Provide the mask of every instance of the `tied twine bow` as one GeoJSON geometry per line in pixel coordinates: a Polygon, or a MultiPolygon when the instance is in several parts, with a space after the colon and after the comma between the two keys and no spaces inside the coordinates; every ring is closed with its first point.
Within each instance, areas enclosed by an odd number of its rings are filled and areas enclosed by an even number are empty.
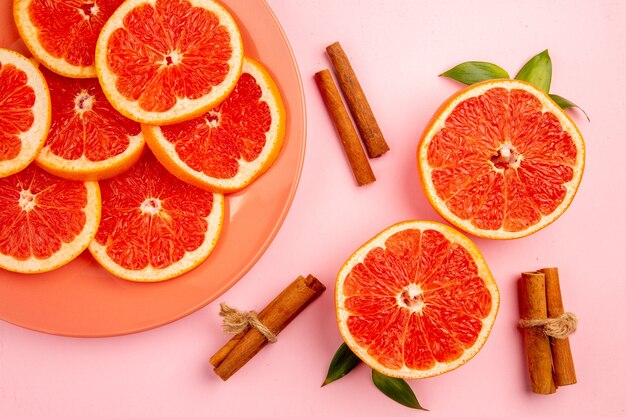
{"type": "Polygon", "coordinates": [[[577,318],[572,312],[566,312],[555,318],[539,319],[523,319],[518,322],[521,328],[542,327],[544,335],[560,339],[564,339],[576,331],[577,325],[577,318]]]}
{"type": "Polygon", "coordinates": [[[223,325],[225,333],[230,334],[239,334],[244,332],[251,327],[255,328],[266,338],[268,342],[273,343],[277,341],[276,335],[266,326],[259,320],[258,315],[255,311],[251,311],[245,312],[229,306],[224,303],[221,303],[219,316],[223,317],[223,325]]]}

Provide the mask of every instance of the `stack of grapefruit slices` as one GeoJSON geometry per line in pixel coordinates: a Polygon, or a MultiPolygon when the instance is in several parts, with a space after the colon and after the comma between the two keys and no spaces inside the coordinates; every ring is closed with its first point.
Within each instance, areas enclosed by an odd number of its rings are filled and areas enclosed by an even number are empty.
{"type": "Polygon", "coordinates": [[[242,40],[235,20],[223,6],[212,0],[82,0],[76,1],[14,0],[14,18],[21,36],[34,58],[30,60],[12,51],[0,49],[0,268],[23,273],[48,272],[71,261],[87,248],[102,266],[118,277],[135,281],[160,281],[178,276],[200,264],[213,251],[222,228],[226,194],[246,188],[272,165],[279,153],[285,132],[285,111],[277,86],[262,64],[244,56],[242,40]]]}

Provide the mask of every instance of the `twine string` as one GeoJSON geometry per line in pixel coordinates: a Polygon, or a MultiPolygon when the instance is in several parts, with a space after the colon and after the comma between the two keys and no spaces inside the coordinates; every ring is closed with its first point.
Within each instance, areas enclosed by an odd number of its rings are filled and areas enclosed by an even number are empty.
{"type": "Polygon", "coordinates": [[[243,332],[252,327],[257,329],[271,344],[277,341],[276,335],[266,326],[259,320],[258,315],[255,311],[241,311],[235,308],[231,307],[224,303],[221,303],[219,316],[223,317],[223,322],[224,332],[228,334],[238,334],[243,332]]]}
{"type": "Polygon", "coordinates": [[[545,335],[559,339],[564,339],[576,331],[577,325],[577,318],[572,312],[566,312],[555,318],[539,319],[523,319],[518,322],[521,328],[542,327],[545,335]]]}

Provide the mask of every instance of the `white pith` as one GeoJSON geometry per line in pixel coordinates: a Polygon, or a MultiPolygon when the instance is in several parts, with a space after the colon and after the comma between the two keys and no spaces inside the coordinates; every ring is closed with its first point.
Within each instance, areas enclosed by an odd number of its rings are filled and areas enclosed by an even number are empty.
{"type": "Polygon", "coordinates": [[[25,189],[20,192],[20,197],[18,201],[19,207],[24,211],[29,212],[36,207],[35,197],[29,189],[25,189]]]}
{"type": "Polygon", "coordinates": [[[219,86],[214,86],[208,94],[197,99],[179,98],[171,109],[163,112],[148,111],[141,108],[137,101],[130,100],[121,94],[116,87],[116,82],[119,77],[110,70],[107,61],[107,44],[112,33],[117,29],[123,27],[123,20],[127,13],[141,4],[155,5],[156,0],[127,0],[121,5],[106,22],[99,36],[96,47],[95,64],[97,68],[99,81],[105,94],[113,106],[121,113],[127,117],[140,123],[153,124],[171,124],[192,118],[203,110],[207,110],[216,104],[217,98],[225,98],[234,86],[240,74],[243,57],[243,51],[242,40],[235,22],[233,18],[222,6],[211,0],[187,0],[195,7],[200,7],[211,11],[219,18],[220,24],[226,27],[231,35],[230,40],[232,51],[232,55],[228,62],[229,67],[234,70],[230,71],[225,80],[219,86]]]}
{"type": "Polygon", "coordinates": [[[420,313],[424,307],[424,303],[422,295],[424,291],[417,284],[411,283],[405,288],[397,294],[396,298],[397,304],[400,307],[407,308],[411,311],[415,313],[420,313]]]}
{"type": "MultiPolygon", "coordinates": [[[[546,95],[528,83],[512,80],[503,80],[501,81],[492,81],[469,88],[465,92],[460,94],[447,104],[445,109],[432,124],[419,146],[418,157],[424,187],[436,210],[448,221],[456,226],[477,236],[481,237],[499,239],[510,239],[522,237],[533,233],[543,228],[557,219],[567,208],[573,199],[583,174],[585,155],[585,146],[581,135],[574,124],[559,106],[546,95]],[[573,179],[563,185],[566,189],[566,194],[562,202],[552,213],[541,217],[540,221],[524,230],[513,232],[504,230],[504,224],[499,230],[491,230],[481,229],[472,224],[472,219],[462,219],[455,215],[447,206],[445,201],[439,197],[432,181],[432,169],[427,161],[428,148],[434,136],[445,127],[445,122],[450,115],[461,102],[470,98],[478,96],[493,88],[503,88],[508,90],[519,89],[526,91],[539,98],[543,105],[543,112],[551,112],[559,121],[563,130],[569,133],[578,150],[573,168],[573,179]]],[[[516,164],[511,165],[514,169],[524,159],[521,154],[516,164]]],[[[502,172],[502,170],[494,166],[494,170],[502,172]]]]}
{"type": "Polygon", "coordinates": [[[116,263],[107,253],[107,247],[99,243],[94,239],[89,246],[89,250],[96,260],[106,269],[113,274],[121,278],[133,281],[150,282],[154,282],[161,281],[176,277],[198,266],[203,260],[207,258],[216,246],[222,226],[225,208],[225,204],[224,197],[219,194],[213,194],[213,204],[211,212],[206,218],[208,224],[203,243],[194,251],[185,253],[181,260],[164,268],[156,268],[150,265],[140,270],[134,270],[128,269],[116,263]]]}
{"type": "Polygon", "coordinates": [[[82,90],[75,98],[74,102],[75,104],[74,110],[77,114],[81,115],[86,112],[91,110],[93,106],[94,102],[94,97],[87,92],[86,90],[82,90]]]}
{"type": "Polygon", "coordinates": [[[34,118],[33,123],[29,130],[18,135],[22,142],[22,148],[17,157],[10,160],[0,161],[0,178],[13,174],[22,170],[33,161],[45,142],[50,124],[50,98],[47,84],[42,74],[30,60],[15,52],[0,48],[0,62],[3,65],[11,64],[26,74],[28,79],[28,84],[35,92],[35,102],[32,108],[32,113],[34,118]]]}
{"type": "MultiPolygon", "coordinates": [[[[271,116],[271,124],[269,130],[265,133],[266,141],[264,146],[257,158],[249,162],[240,157],[237,161],[239,166],[237,174],[233,178],[222,179],[209,176],[188,166],[180,157],[176,151],[176,145],[165,138],[160,127],[144,125],[144,129],[148,129],[151,133],[151,137],[157,141],[157,146],[163,149],[171,161],[178,167],[185,170],[186,174],[192,177],[197,181],[204,184],[209,184],[213,187],[224,191],[237,190],[242,188],[250,183],[260,175],[268,160],[282,144],[282,132],[284,128],[284,120],[279,111],[282,107],[282,103],[278,103],[279,97],[275,97],[270,86],[274,85],[268,74],[258,68],[258,64],[254,64],[246,58],[243,65],[242,72],[252,75],[261,88],[262,94],[260,100],[268,103],[271,116]]],[[[210,126],[219,124],[219,119],[208,122],[210,126]]],[[[219,112],[210,111],[209,113],[219,118],[219,112]]],[[[157,152],[157,156],[161,156],[162,152],[157,152]]]]}
{"type": "MultiPolygon", "coordinates": [[[[416,379],[431,377],[455,369],[468,361],[481,349],[488,337],[495,320],[499,305],[499,292],[495,281],[485,261],[476,247],[470,239],[450,227],[437,222],[423,221],[406,221],[392,226],[374,237],[354,253],[340,270],[336,280],[335,295],[337,307],[337,320],[340,332],[346,343],[355,354],[369,366],[384,374],[399,378],[416,379]],[[461,357],[449,363],[443,363],[437,362],[433,368],[426,370],[415,370],[404,366],[399,369],[389,369],[382,365],[367,352],[367,348],[359,345],[349,331],[347,324],[347,318],[352,314],[344,307],[345,299],[343,292],[343,285],[348,274],[357,264],[361,263],[369,252],[376,247],[384,248],[386,240],[394,234],[406,229],[429,230],[435,230],[443,233],[450,242],[461,245],[472,254],[478,270],[478,274],[483,280],[491,295],[492,301],[492,308],[488,316],[482,319],[483,325],[474,345],[465,351],[461,357]]],[[[407,308],[398,303],[400,308],[407,308]]]]}
{"type": "Polygon", "coordinates": [[[92,16],[96,16],[98,14],[99,10],[99,8],[97,4],[95,3],[93,3],[89,11],[90,14],[89,15],[84,12],[82,8],[80,8],[78,9],[83,18],[87,20],[91,18],[92,16]]]}
{"type": "Polygon", "coordinates": [[[162,205],[161,200],[156,198],[148,198],[144,200],[140,206],[140,209],[142,213],[150,215],[156,215],[160,212],[162,205]]]}
{"type": "Polygon", "coordinates": [[[60,249],[48,258],[43,259],[39,259],[32,256],[26,260],[17,260],[10,256],[0,253],[0,267],[4,268],[8,270],[23,273],[38,273],[50,271],[60,267],[74,259],[86,249],[95,235],[100,221],[100,191],[97,182],[84,182],[87,192],[87,203],[83,211],[86,217],[85,224],[82,231],[69,243],[62,242],[60,249]]]}

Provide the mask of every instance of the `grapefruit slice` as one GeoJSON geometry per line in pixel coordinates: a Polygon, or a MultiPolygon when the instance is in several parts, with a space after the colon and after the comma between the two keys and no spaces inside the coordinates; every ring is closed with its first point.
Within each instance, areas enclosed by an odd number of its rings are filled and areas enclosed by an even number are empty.
{"type": "Polygon", "coordinates": [[[32,54],[42,63],[51,70],[64,76],[76,78],[95,78],[96,74],[94,58],[96,42],[101,29],[114,10],[121,4],[123,0],[14,0],[14,17],[19,33],[32,54]]]}
{"type": "Polygon", "coordinates": [[[62,179],[52,175],[31,164],[25,169],[16,174],[0,179],[0,268],[23,273],[38,273],[53,270],[71,261],[86,249],[96,232],[100,218],[100,195],[97,182],[81,182],[62,179]]]}
{"type": "Polygon", "coordinates": [[[107,270],[118,277],[133,281],[161,281],[178,276],[194,268],[207,258],[215,246],[222,227],[224,212],[224,199],[222,195],[202,190],[179,180],[165,170],[148,151],[130,170],[116,177],[100,182],[102,197],[102,221],[96,235],[89,248],[95,259],[107,270]]]}
{"type": "Polygon", "coordinates": [[[44,146],[37,156],[36,161],[42,168],[63,178],[85,180],[98,180],[115,176],[129,168],[139,159],[145,144],[139,123],[128,119],[112,108],[103,93],[97,79],[74,79],[62,77],[44,68],[42,70],[49,86],[52,103],[52,123],[44,146]]]}
{"type": "Polygon", "coordinates": [[[585,149],[583,137],[567,114],[544,93],[528,83],[515,80],[491,80],[465,88],[446,101],[436,113],[426,129],[417,153],[418,165],[424,190],[433,207],[450,223],[476,236],[495,239],[518,238],[536,232],[556,220],[570,205],[579,186],[584,169],[585,149]]]}
{"type": "Polygon", "coordinates": [[[211,0],[126,0],[116,11],[106,23],[98,39],[96,50],[96,69],[104,92],[111,103],[119,112],[132,119],[142,123],[163,125],[186,120],[203,113],[226,98],[235,85],[240,74],[243,58],[242,39],[234,19],[222,6],[211,0]]]}
{"type": "Polygon", "coordinates": [[[335,294],[337,317],[340,333],[351,350],[369,366],[383,374],[398,378],[411,379],[431,377],[458,368],[474,356],[484,344],[492,328],[499,305],[499,293],[495,282],[480,252],[468,238],[450,227],[435,222],[419,221],[407,221],[390,227],[373,238],[355,252],[342,267],[337,277],[335,294]]]}
{"type": "Polygon", "coordinates": [[[268,169],[276,159],[282,145],[285,132],[285,110],[278,88],[262,65],[246,57],[243,66],[242,74],[230,96],[218,106],[200,116],[186,122],[162,127],[143,125],[144,133],[149,146],[163,165],[178,178],[202,188],[221,193],[230,193],[246,187],[268,169]]]}
{"type": "Polygon", "coordinates": [[[18,53],[0,48],[0,178],[19,172],[31,163],[43,145],[50,126],[50,98],[48,88],[42,74],[32,62],[18,53]]]}

